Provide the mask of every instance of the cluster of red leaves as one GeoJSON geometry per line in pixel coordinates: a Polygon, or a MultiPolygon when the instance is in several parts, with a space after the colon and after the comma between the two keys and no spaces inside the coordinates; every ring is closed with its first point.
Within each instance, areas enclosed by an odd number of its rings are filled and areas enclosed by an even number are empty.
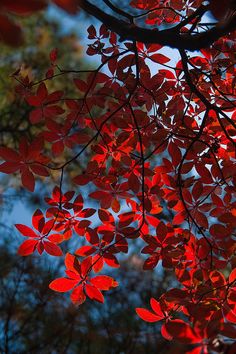
{"type": "Polygon", "coordinates": [[[132,7],[148,11],[148,15],[146,18],[146,24],[153,25],[157,24],[159,25],[163,24],[178,23],[182,18],[183,14],[183,10],[185,10],[187,16],[190,16],[196,8],[200,6],[203,0],[193,0],[186,4],[186,1],[182,0],[171,0],[167,1],[159,0],[131,0],[130,4],[132,7]]]}
{"type": "Polygon", "coordinates": [[[226,280],[224,276],[221,272],[214,270],[208,274],[208,279],[204,285],[195,284],[191,281],[185,282],[185,286],[181,289],[172,289],[168,291],[160,297],[159,301],[151,297],[150,303],[152,311],[142,308],[137,308],[136,312],[144,321],[153,322],[164,320],[161,330],[162,336],[168,340],[176,339],[182,343],[189,344],[198,344],[193,352],[194,354],[207,352],[208,339],[215,338],[219,335],[225,336],[231,338],[235,338],[236,308],[236,269],[234,269],[226,280]],[[180,319],[176,319],[176,314],[182,311],[189,321],[187,322],[180,319]],[[189,290],[191,286],[191,295],[189,290]]]}
{"type": "MultiPolygon", "coordinates": [[[[67,253],[65,262],[67,277],[56,279],[50,285],[51,289],[61,292],[72,290],[71,298],[74,303],[81,304],[87,297],[103,303],[102,291],[118,285],[113,279],[105,275],[91,276],[91,272],[98,273],[106,266],[119,268],[119,253],[127,253],[132,239],[141,238],[145,245],[141,252],[148,257],[144,260],[144,269],[153,270],[159,264],[173,272],[180,286],[167,291],[157,300],[151,299],[152,311],[140,308],[136,310],[140,317],[148,322],[163,321],[162,333],[165,338],[178,340],[195,346],[191,353],[207,353],[213,340],[219,336],[236,339],[236,275],[235,271],[236,199],[236,165],[235,152],[236,122],[235,105],[236,99],[234,54],[236,47],[235,34],[221,39],[211,48],[189,56],[181,51],[178,63],[172,65],[171,59],[164,55],[160,45],[124,42],[119,44],[115,34],[110,32],[102,25],[98,31],[91,25],[88,30],[90,43],[87,54],[101,56],[101,65],[95,70],[78,73],[72,82],[78,93],[78,99],[67,98],[64,92],[48,92],[46,81],[53,79],[56,68],[57,53],[54,49],[50,54],[51,70],[36,88],[27,77],[17,77],[22,83],[22,88],[17,90],[32,108],[29,118],[32,124],[39,125],[42,130],[31,144],[25,140],[19,144],[19,151],[4,147],[0,149],[0,155],[5,161],[0,167],[0,172],[9,173],[20,171],[23,185],[30,190],[34,189],[34,174],[46,176],[51,168],[60,172],[60,186],[53,189],[52,196],[44,199],[49,206],[44,215],[37,210],[32,221],[35,231],[24,225],[15,225],[23,236],[30,237],[19,247],[19,254],[26,255],[38,250],[56,256],[61,254],[60,244],[73,237],[83,239],[84,244],[74,251],[74,255],[67,253]],[[91,191],[85,201],[97,202],[97,208],[84,208],[83,196],[72,191],[63,192],[63,180],[68,166],[74,171],[79,160],[84,170],[72,179],[86,195],[89,187],[91,191]],[[44,145],[52,153],[48,161],[43,154],[44,145]],[[155,65],[155,71],[150,69],[150,61],[155,65]],[[64,152],[68,157],[65,163],[64,152]]],[[[179,7],[180,2],[169,1],[170,6],[148,12],[147,23],[166,22],[179,22],[183,13],[179,7]]],[[[157,1],[131,1],[136,8],[149,10],[156,6],[157,1]]],[[[181,6],[189,15],[202,1],[191,1],[188,7],[181,6]]],[[[69,71],[60,70],[60,76],[67,75],[69,71]]]]}
{"type": "Polygon", "coordinates": [[[56,105],[55,103],[61,99],[63,95],[63,92],[59,91],[54,92],[49,95],[46,87],[44,83],[42,82],[38,87],[36,94],[37,95],[28,95],[27,100],[28,104],[31,106],[36,107],[35,109],[31,111],[30,116],[30,120],[32,124],[34,124],[38,123],[44,119],[45,118],[56,117],[54,116],[60,115],[64,113],[64,111],[61,107],[56,105]]]}
{"type": "Polygon", "coordinates": [[[88,276],[89,270],[93,267],[92,256],[86,258],[80,263],[75,256],[68,253],[65,258],[66,273],[67,277],[65,278],[60,278],[56,279],[50,283],[49,287],[53,290],[60,292],[65,292],[69,291],[73,289],[71,296],[71,300],[74,304],[79,305],[83,303],[86,299],[86,296],[91,299],[102,303],[104,302],[104,298],[101,291],[105,291],[118,286],[118,283],[111,277],[106,275],[102,275],[96,276],[92,278],[88,276]]]}
{"type": "Polygon", "coordinates": [[[61,237],[59,234],[49,234],[53,228],[54,220],[52,219],[45,222],[45,218],[41,210],[36,210],[32,217],[32,224],[36,231],[25,225],[21,224],[17,224],[15,225],[19,232],[24,236],[29,238],[21,244],[18,250],[18,253],[23,256],[27,256],[31,254],[36,250],[37,250],[39,254],[42,254],[44,250],[49,254],[55,256],[62,256],[63,254],[59,246],[56,244],[61,237]]]}
{"type": "Polygon", "coordinates": [[[35,179],[33,173],[40,176],[49,176],[48,169],[44,166],[51,160],[41,154],[44,144],[43,139],[39,138],[36,139],[29,144],[26,138],[22,138],[19,144],[19,151],[16,151],[11,148],[5,147],[0,147],[0,157],[6,161],[0,165],[0,172],[7,173],[7,174],[16,172],[20,170],[22,185],[30,191],[33,192],[35,187],[35,179]]]}

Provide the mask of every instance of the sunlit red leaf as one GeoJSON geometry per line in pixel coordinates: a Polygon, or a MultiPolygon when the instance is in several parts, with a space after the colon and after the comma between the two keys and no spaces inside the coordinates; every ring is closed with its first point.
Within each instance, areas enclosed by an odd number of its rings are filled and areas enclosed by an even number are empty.
{"type": "Polygon", "coordinates": [[[78,282],[78,281],[62,277],[54,280],[49,284],[49,288],[55,291],[60,292],[65,292],[69,291],[75,287],[78,282]]]}
{"type": "Polygon", "coordinates": [[[236,281],[236,268],[234,269],[233,269],[229,276],[229,283],[232,283],[236,281]]]}
{"type": "Polygon", "coordinates": [[[142,308],[136,308],[136,312],[140,318],[147,322],[156,322],[161,320],[161,317],[146,309],[142,308]]]}
{"type": "Polygon", "coordinates": [[[33,253],[35,250],[38,243],[38,240],[27,240],[23,242],[18,249],[18,254],[20,254],[22,256],[27,256],[33,253]]]}
{"type": "Polygon", "coordinates": [[[91,269],[92,265],[92,258],[93,257],[89,256],[83,260],[81,264],[81,272],[82,276],[86,276],[88,271],[91,269]]]}
{"type": "Polygon", "coordinates": [[[93,256],[93,270],[95,273],[99,273],[103,268],[104,264],[103,256],[102,258],[100,255],[97,255],[93,256]]]}
{"type": "Polygon", "coordinates": [[[163,317],[164,317],[164,315],[160,304],[155,298],[151,298],[150,300],[150,304],[152,309],[158,316],[163,317]]]}
{"type": "Polygon", "coordinates": [[[100,275],[95,277],[90,280],[93,285],[97,288],[101,290],[109,290],[110,288],[117,287],[118,285],[118,283],[111,277],[104,275],[100,275]]]}
{"type": "Polygon", "coordinates": [[[95,248],[91,246],[83,246],[81,247],[75,251],[75,254],[79,256],[88,256],[92,254],[96,251],[96,248],[95,248]]]}
{"type": "Polygon", "coordinates": [[[78,285],[80,286],[75,287],[72,292],[70,296],[71,300],[75,305],[79,305],[83,303],[84,303],[85,299],[86,301],[86,296],[83,289],[82,285],[78,285]]]}
{"type": "Polygon", "coordinates": [[[54,243],[48,241],[44,241],[44,245],[45,251],[49,254],[53,256],[61,256],[63,255],[62,251],[60,247],[54,243]]]}
{"type": "Polygon", "coordinates": [[[161,328],[161,333],[164,338],[170,341],[174,338],[173,337],[171,334],[169,334],[166,328],[166,323],[164,323],[161,328]]]}
{"type": "Polygon", "coordinates": [[[37,231],[42,232],[43,229],[45,224],[45,219],[43,214],[41,210],[39,209],[37,209],[34,213],[32,217],[32,224],[36,230],[39,230],[37,231]]]}
{"type": "Polygon", "coordinates": [[[67,253],[65,257],[65,265],[67,269],[71,271],[77,273],[75,274],[80,274],[80,265],[79,261],[76,258],[76,257],[69,253],[67,253]]]}
{"type": "Polygon", "coordinates": [[[104,298],[102,294],[95,286],[88,284],[86,284],[85,287],[85,291],[88,297],[92,300],[94,300],[101,303],[104,303],[104,298]]]}
{"type": "Polygon", "coordinates": [[[21,224],[15,224],[15,226],[22,235],[28,237],[38,238],[38,236],[32,229],[25,225],[21,224]]]}
{"type": "Polygon", "coordinates": [[[111,203],[111,207],[114,212],[117,213],[120,211],[120,204],[118,200],[119,199],[114,198],[111,203]]]}

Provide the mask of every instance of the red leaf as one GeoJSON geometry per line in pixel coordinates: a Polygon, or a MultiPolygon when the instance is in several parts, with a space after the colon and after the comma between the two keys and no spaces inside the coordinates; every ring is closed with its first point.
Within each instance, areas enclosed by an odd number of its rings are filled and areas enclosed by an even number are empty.
{"type": "Polygon", "coordinates": [[[37,249],[40,255],[43,253],[44,249],[44,245],[42,241],[39,241],[37,245],[37,249]]]}
{"type": "Polygon", "coordinates": [[[93,270],[95,273],[99,273],[103,268],[104,264],[103,256],[102,258],[100,255],[97,255],[93,256],[93,270]]]}
{"type": "Polygon", "coordinates": [[[34,173],[40,176],[45,176],[45,177],[49,176],[49,173],[46,167],[42,166],[38,164],[31,164],[30,167],[33,172],[34,173]]]}
{"type": "Polygon", "coordinates": [[[61,141],[54,142],[52,145],[52,151],[55,156],[57,156],[63,153],[64,149],[64,144],[63,140],[59,140],[61,141]]]}
{"type": "Polygon", "coordinates": [[[151,298],[150,300],[150,304],[152,309],[156,314],[162,318],[164,317],[164,315],[159,302],[154,298],[151,298]]]}
{"type": "Polygon", "coordinates": [[[160,316],[158,316],[150,311],[146,309],[142,308],[136,308],[136,312],[140,318],[147,322],[156,322],[161,320],[160,316]]]}
{"type": "Polygon", "coordinates": [[[223,306],[223,311],[224,315],[227,320],[228,321],[233,323],[236,324],[236,309],[232,308],[228,305],[227,304],[226,302],[223,306]]]}
{"type": "Polygon", "coordinates": [[[54,243],[60,243],[64,241],[64,236],[60,234],[50,234],[47,239],[51,242],[54,243]]]}
{"type": "Polygon", "coordinates": [[[176,338],[182,343],[187,343],[185,344],[192,343],[198,343],[202,341],[202,338],[198,337],[194,332],[190,325],[181,320],[177,319],[166,322],[166,329],[167,333],[174,338],[176,338]]]}
{"type": "Polygon", "coordinates": [[[77,273],[75,274],[80,274],[80,266],[79,261],[76,259],[77,258],[69,253],[67,253],[65,257],[65,265],[67,269],[71,271],[77,273]]]}
{"type": "Polygon", "coordinates": [[[37,238],[39,237],[32,229],[25,225],[21,224],[15,224],[15,226],[18,230],[23,236],[37,238]]]}
{"type": "Polygon", "coordinates": [[[87,91],[88,87],[86,83],[80,79],[74,79],[74,82],[76,86],[80,91],[85,92],[87,91]]]}
{"type": "Polygon", "coordinates": [[[54,280],[49,284],[49,288],[55,291],[60,292],[65,292],[69,291],[75,287],[75,285],[79,282],[76,280],[74,280],[62,277],[54,280]]]}
{"type": "Polygon", "coordinates": [[[63,254],[61,248],[57,245],[53,243],[48,241],[44,241],[44,245],[45,251],[49,254],[53,256],[62,256],[63,254]]]}
{"type": "Polygon", "coordinates": [[[170,142],[168,146],[168,151],[170,155],[172,160],[172,164],[176,167],[178,166],[181,160],[182,156],[181,151],[177,145],[175,144],[177,143],[170,142]]]}
{"type": "Polygon", "coordinates": [[[58,51],[58,50],[59,49],[56,48],[52,49],[49,56],[52,63],[53,62],[54,63],[57,59],[58,51]]]}
{"type": "Polygon", "coordinates": [[[14,13],[18,15],[24,15],[37,11],[41,10],[47,6],[47,2],[44,0],[26,0],[22,1],[12,0],[1,0],[1,6],[3,6],[9,11],[14,13]]]}
{"type": "Polygon", "coordinates": [[[94,300],[101,303],[104,303],[104,298],[102,294],[95,286],[88,284],[85,285],[85,290],[88,297],[92,300],[94,300]]]}
{"type": "Polygon", "coordinates": [[[75,287],[72,292],[70,297],[72,302],[76,305],[80,305],[81,304],[86,300],[86,296],[83,289],[82,285],[78,285],[80,286],[75,287]]]}
{"type": "Polygon", "coordinates": [[[111,267],[116,268],[120,267],[119,263],[117,259],[114,255],[108,254],[104,254],[104,260],[108,266],[109,265],[111,267]]]}
{"type": "Polygon", "coordinates": [[[79,185],[86,185],[89,181],[90,183],[90,179],[89,176],[85,175],[78,175],[77,177],[73,178],[73,182],[79,185]]]}
{"type": "Polygon", "coordinates": [[[90,199],[91,198],[99,200],[105,199],[110,197],[108,193],[104,191],[96,191],[89,194],[90,199]]]}
{"type": "Polygon", "coordinates": [[[27,240],[23,242],[18,249],[18,254],[20,254],[22,256],[27,256],[33,253],[35,250],[38,243],[38,240],[27,240]]]}
{"type": "Polygon", "coordinates": [[[48,94],[47,88],[44,82],[41,82],[38,87],[37,90],[37,94],[41,101],[42,102],[47,98],[48,94]]]}
{"type": "MultiPolygon", "coordinates": [[[[112,198],[111,206],[112,210],[116,213],[118,213],[120,210],[120,205],[119,201],[115,198],[113,200],[112,198]]],[[[102,205],[105,209],[105,207],[109,207],[110,205],[110,201],[108,198],[105,203],[104,200],[101,204],[101,207],[102,205]]]]}
{"type": "Polygon", "coordinates": [[[81,274],[82,276],[86,276],[92,265],[92,258],[93,257],[89,256],[87,258],[82,261],[81,266],[81,274]]]}
{"type": "Polygon", "coordinates": [[[145,261],[143,267],[144,270],[149,270],[153,269],[157,266],[159,259],[159,254],[155,254],[157,253],[154,254],[147,259],[145,261]]]}
{"type": "Polygon", "coordinates": [[[37,96],[28,96],[30,97],[26,97],[26,100],[29,105],[36,107],[40,106],[41,102],[41,99],[37,96]]]}
{"type": "Polygon", "coordinates": [[[228,228],[221,224],[213,224],[210,228],[210,232],[213,237],[219,238],[221,239],[226,237],[230,235],[231,233],[229,228],[228,230],[228,228]]]}
{"type": "Polygon", "coordinates": [[[170,341],[173,339],[173,336],[169,334],[166,328],[166,323],[164,323],[161,328],[161,335],[166,339],[170,341]]]}
{"type": "Polygon", "coordinates": [[[43,113],[42,109],[36,109],[30,112],[30,121],[32,124],[36,124],[40,122],[42,119],[43,121],[43,113]]]}
{"type": "Polygon", "coordinates": [[[20,163],[12,162],[5,162],[0,165],[0,172],[8,174],[13,173],[19,170],[20,166],[20,163]]]}
{"type": "Polygon", "coordinates": [[[49,79],[53,77],[54,73],[54,68],[52,67],[50,67],[47,71],[45,75],[46,78],[49,79]]]}
{"type": "Polygon", "coordinates": [[[128,182],[129,186],[129,187],[134,193],[138,193],[140,188],[141,184],[137,176],[133,173],[132,172],[129,176],[128,182]]]}
{"type": "MultiPolygon", "coordinates": [[[[220,333],[224,336],[235,339],[236,337],[236,327],[233,325],[229,323],[225,323],[221,325],[220,333]]],[[[236,350],[236,347],[235,348],[236,350]]]]}
{"type": "Polygon", "coordinates": [[[162,64],[164,64],[170,61],[170,58],[169,58],[162,54],[154,54],[149,57],[152,61],[162,64]]]}
{"type": "Polygon", "coordinates": [[[90,281],[95,287],[100,289],[101,290],[109,290],[110,288],[117,287],[118,285],[118,283],[111,277],[104,275],[99,275],[101,276],[97,276],[91,279],[90,281]]]}
{"type": "Polygon", "coordinates": [[[33,175],[31,171],[27,168],[25,168],[23,172],[21,174],[21,178],[23,186],[29,190],[31,192],[33,192],[35,187],[35,180],[33,175]]]}
{"type": "Polygon", "coordinates": [[[198,225],[207,229],[209,224],[208,225],[208,220],[205,214],[201,213],[197,210],[195,210],[192,214],[193,217],[198,224],[198,225]]]}
{"type": "Polygon", "coordinates": [[[4,147],[0,147],[0,156],[7,161],[12,161],[19,162],[20,160],[20,155],[14,150],[10,148],[4,147]]]}
{"type": "Polygon", "coordinates": [[[45,223],[45,219],[43,214],[41,210],[39,209],[37,209],[34,213],[32,217],[32,224],[36,230],[37,230],[41,233],[44,227],[45,223]]]}
{"type": "Polygon", "coordinates": [[[75,254],[79,256],[88,256],[92,254],[96,251],[96,248],[91,246],[83,246],[81,247],[75,251],[75,254]]]}
{"type": "Polygon", "coordinates": [[[96,30],[94,26],[92,25],[90,25],[87,30],[88,34],[89,32],[88,39],[94,39],[96,35],[96,30]]]}
{"type": "Polygon", "coordinates": [[[201,181],[197,181],[194,185],[192,192],[193,197],[195,200],[199,200],[198,199],[202,194],[203,190],[203,186],[201,181]]]}
{"type": "Polygon", "coordinates": [[[236,280],[236,268],[234,269],[233,269],[229,276],[229,283],[235,282],[236,280]]]}
{"type": "Polygon", "coordinates": [[[195,166],[196,169],[201,178],[204,183],[208,184],[212,183],[212,176],[208,168],[203,165],[204,164],[197,163],[195,166]]]}
{"type": "Polygon", "coordinates": [[[100,209],[98,211],[98,215],[101,221],[105,223],[107,222],[112,223],[110,222],[114,222],[114,218],[111,213],[106,210],[100,209]]]}
{"type": "Polygon", "coordinates": [[[75,14],[79,9],[78,4],[78,0],[53,0],[53,1],[56,5],[60,7],[64,10],[71,14],[75,14]]]}
{"type": "Polygon", "coordinates": [[[215,288],[224,286],[226,283],[226,281],[224,275],[220,272],[216,270],[213,270],[209,275],[209,279],[210,279],[212,283],[215,288]]]}
{"type": "Polygon", "coordinates": [[[23,44],[23,37],[21,27],[13,22],[6,16],[0,14],[0,30],[1,34],[0,41],[2,41],[6,44],[15,47],[20,45],[23,44]]]}

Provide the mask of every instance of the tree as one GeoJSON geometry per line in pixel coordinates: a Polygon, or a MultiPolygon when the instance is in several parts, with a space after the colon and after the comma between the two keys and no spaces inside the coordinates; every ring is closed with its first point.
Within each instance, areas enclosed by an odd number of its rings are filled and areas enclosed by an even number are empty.
{"type": "MultiPolygon", "coordinates": [[[[5,173],[20,173],[23,186],[33,193],[35,186],[35,175],[49,177],[52,172],[58,176],[58,184],[45,200],[47,207],[46,211],[36,210],[32,218],[32,227],[17,223],[16,228],[26,239],[18,249],[19,255],[26,256],[36,251],[54,256],[62,256],[68,240],[74,238],[74,248],[65,254],[65,268],[66,276],[54,279],[48,287],[59,292],[71,291],[71,301],[78,306],[88,299],[104,303],[103,292],[118,287],[118,282],[109,275],[105,275],[107,267],[119,268],[119,253],[127,253],[134,239],[140,239],[144,245],[141,252],[147,256],[143,266],[145,270],[153,270],[161,261],[163,267],[172,270],[179,284],[156,298],[150,298],[151,310],[140,307],[135,310],[144,321],[162,323],[161,334],[168,340],[175,340],[192,346],[188,353],[234,352],[236,313],[235,301],[236,293],[235,247],[236,225],[236,176],[235,143],[236,134],[235,91],[235,2],[226,2],[227,11],[217,16],[220,2],[211,0],[209,6],[201,1],[131,1],[127,11],[106,0],[102,2],[102,9],[85,0],[57,1],[66,10],[80,8],[103,22],[98,30],[92,24],[88,29],[88,55],[100,57],[101,63],[96,69],[83,70],[62,68],[58,63],[60,52],[55,49],[50,52],[50,68],[43,78],[33,81],[19,71],[14,75],[18,82],[18,92],[31,108],[29,120],[36,129],[34,139],[21,138],[18,149],[1,147],[0,154],[3,160],[0,170],[5,173]],[[64,90],[51,91],[49,83],[60,79],[70,81],[78,91],[77,96],[71,96],[64,90]],[[168,56],[163,50],[165,46],[177,49],[179,58],[168,56]],[[65,190],[65,181],[73,176],[74,190],[65,190]],[[208,9],[219,21],[209,20],[206,16],[208,9]],[[168,222],[162,215],[166,209],[170,212],[168,222]],[[46,157],[45,148],[52,151],[46,157]],[[78,173],[78,162],[83,171],[78,173]]],[[[24,12],[21,7],[13,8],[6,2],[5,9],[19,13],[24,12]]],[[[26,2],[32,12],[32,3],[26,2]]]]}
{"type": "MultiPolygon", "coordinates": [[[[17,147],[21,136],[24,135],[31,139],[33,138],[36,130],[40,131],[40,126],[34,126],[29,122],[28,117],[30,110],[30,106],[20,96],[17,92],[16,81],[12,79],[12,74],[20,70],[21,74],[29,77],[30,80],[34,80],[40,76],[43,72],[50,70],[49,54],[49,50],[60,45],[60,49],[63,53],[60,59],[60,65],[67,65],[70,61],[70,67],[85,65],[82,62],[82,47],[78,38],[73,31],[69,34],[62,33],[59,25],[55,20],[49,19],[42,13],[37,13],[32,16],[23,18],[21,22],[24,28],[24,45],[18,48],[12,47],[2,46],[1,50],[2,54],[0,64],[1,73],[0,80],[0,106],[1,116],[0,129],[1,133],[0,138],[0,144],[13,148],[17,147]]],[[[51,81],[49,89],[58,90],[62,88],[67,90],[68,94],[75,94],[75,89],[70,85],[64,85],[60,86],[60,82],[51,81]]],[[[10,184],[19,187],[19,180],[4,178],[4,186],[10,184]]],[[[35,200],[35,195],[31,197],[35,200]]]]}

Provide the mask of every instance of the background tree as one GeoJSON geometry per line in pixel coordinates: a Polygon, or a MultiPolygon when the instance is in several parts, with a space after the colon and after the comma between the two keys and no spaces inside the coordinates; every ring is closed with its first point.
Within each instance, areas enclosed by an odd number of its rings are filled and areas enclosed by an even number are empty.
{"type": "MultiPolygon", "coordinates": [[[[19,95],[17,91],[19,87],[18,83],[13,77],[14,73],[20,72],[23,78],[27,77],[29,80],[33,80],[44,72],[50,71],[49,50],[60,46],[63,53],[59,64],[67,66],[76,67],[82,65],[82,47],[78,38],[78,34],[73,33],[65,34],[61,29],[59,23],[54,20],[47,18],[41,13],[33,16],[22,18],[22,24],[24,27],[24,45],[16,49],[8,46],[3,45],[2,50],[1,63],[0,98],[1,120],[0,124],[1,136],[1,145],[6,145],[9,147],[15,148],[19,142],[20,137],[23,135],[32,138],[36,132],[40,131],[40,127],[37,128],[29,123],[28,116],[30,111],[29,107],[26,103],[19,95]]],[[[50,81],[50,87],[55,90],[60,90],[62,87],[59,82],[50,81]]],[[[5,178],[4,183],[20,187],[18,179],[10,180],[5,178]]],[[[67,86],[63,84],[63,89],[67,90],[68,94],[73,94],[73,86],[67,86]]]]}
{"type": "MultiPolygon", "coordinates": [[[[24,257],[36,251],[54,256],[63,255],[60,244],[64,244],[73,236],[74,243],[65,257],[66,276],[54,280],[49,284],[52,290],[63,292],[72,290],[71,301],[80,306],[87,298],[104,303],[103,292],[117,287],[118,283],[109,275],[105,275],[106,267],[119,268],[118,253],[127,253],[133,239],[141,239],[145,245],[141,253],[149,255],[144,264],[144,270],[154,269],[161,259],[163,268],[172,269],[179,285],[150,300],[152,311],[139,307],[136,311],[141,318],[149,322],[162,322],[161,334],[167,339],[194,346],[187,352],[235,351],[235,345],[227,345],[225,341],[235,338],[236,311],[235,306],[235,225],[236,193],[235,141],[235,14],[233,1],[227,2],[228,10],[218,23],[207,21],[206,14],[209,9],[217,18],[213,0],[208,5],[199,1],[180,2],[172,1],[131,1],[132,10],[127,12],[106,0],[100,8],[88,1],[63,1],[64,8],[69,11],[81,8],[104,23],[98,30],[92,24],[88,29],[89,46],[86,54],[100,56],[101,64],[94,70],[68,70],[57,65],[58,59],[57,50],[52,50],[50,54],[51,67],[44,78],[35,82],[17,72],[15,76],[22,86],[18,91],[31,108],[29,122],[41,132],[35,131],[34,140],[22,139],[17,150],[1,147],[0,154],[4,161],[0,168],[5,174],[20,172],[22,184],[32,192],[35,187],[35,175],[47,176],[58,171],[58,185],[45,200],[48,206],[45,212],[37,209],[32,218],[32,228],[21,224],[16,225],[19,232],[28,238],[17,251],[24,257]],[[47,83],[65,77],[79,91],[77,97],[71,96],[65,91],[52,91],[47,83]],[[72,191],[65,191],[64,182],[73,175],[75,170],[73,182],[80,187],[72,191]],[[163,45],[178,49],[178,59],[170,58],[163,50],[163,45]],[[164,205],[169,211],[169,220],[165,220],[162,213],[164,205]],[[88,196],[92,204],[84,204],[82,192],[88,196]],[[47,147],[51,148],[51,154],[46,155],[47,147]],[[78,236],[86,242],[81,246],[78,236]],[[78,160],[83,173],[77,169],[78,160]],[[197,48],[200,53],[189,53],[197,48]]],[[[21,8],[13,9],[5,4],[6,11],[25,12],[21,8]]]]}

